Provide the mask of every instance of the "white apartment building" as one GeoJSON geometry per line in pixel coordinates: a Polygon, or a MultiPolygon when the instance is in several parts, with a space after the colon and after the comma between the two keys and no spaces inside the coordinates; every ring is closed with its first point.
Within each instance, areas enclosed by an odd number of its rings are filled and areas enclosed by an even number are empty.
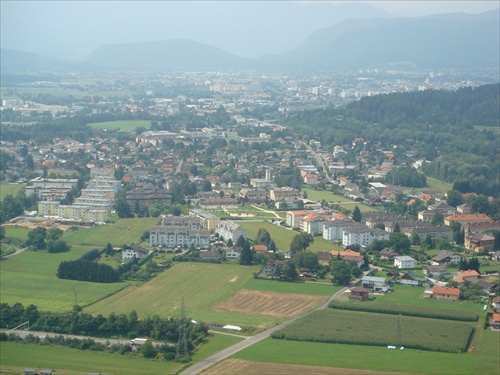
{"type": "Polygon", "coordinates": [[[233,221],[227,220],[221,222],[216,228],[216,232],[219,236],[223,238],[226,243],[231,239],[234,245],[238,240],[241,235],[246,239],[247,237],[246,230],[242,227],[233,221]]]}
{"type": "Polygon", "coordinates": [[[368,246],[376,239],[379,240],[389,240],[389,233],[382,230],[378,228],[369,228],[365,226],[361,227],[355,226],[357,227],[346,228],[343,233],[342,244],[345,246],[353,245],[368,246]]]}
{"type": "Polygon", "coordinates": [[[400,269],[411,269],[416,268],[417,264],[416,260],[408,256],[399,256],[394,258],[394,266],[400,269]]]}

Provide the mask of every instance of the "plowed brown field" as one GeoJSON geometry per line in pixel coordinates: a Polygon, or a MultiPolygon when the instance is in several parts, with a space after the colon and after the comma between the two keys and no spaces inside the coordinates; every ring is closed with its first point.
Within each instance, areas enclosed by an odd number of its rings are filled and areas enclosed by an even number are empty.
{"type": "Polygon", "coordinates": [[[337,368],[314,366],[295,365],[250,361],[235,359],[227,359],[203,372],[204,375],[233,375],[237,374],[244,375],[260,375],[264,374],[269,375],[305,375],[329,375],[333,374],[342,375],[387,375],[389,374],[396,375],[396,373],[390,373],[366,370],[337,368]]]}
{"type": "Polygon", "coordinates": [[[281,293],[243,289],[240,289],[237,293],[214,307],[215,310],[219,311],[252,315],[259,315],[284,318],[293,318],[309,311],[326,301],[327,297],[323,296],[314,296],[301,294],[281,293]]]}

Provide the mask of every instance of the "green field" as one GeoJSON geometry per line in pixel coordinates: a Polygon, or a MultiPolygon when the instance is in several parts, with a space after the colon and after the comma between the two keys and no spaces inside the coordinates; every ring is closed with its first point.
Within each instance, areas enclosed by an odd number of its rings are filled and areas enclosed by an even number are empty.
{"type": "Polygon", "coordinates": [[[454,352],[462,352],[466,350],[469,339],[474,330],[470,323],[455,322],[442,320],[383,314],[327,309],[314,312],[298,320],[272,335],[275,337],[290,340],[368,345],[378,345],[382,346],[393,345],[403,346],[409,348],[437,351],[454,352]],[[400,338],[397,332],[398,322],[400,329],[400,338]]]}
{"type": "Polygon", "coordinates": [[[22,184],[11,184],[1,183],[0,186],[0,202],[4,199],[6,195],[11,195],[15,196],[19,190],[20,191],[26,185],[22,184]]]}
{"type": "MultiPolygon", "coordinates": [[[[105,247],[108,242],[115,246],[129,245],[134,243],[138,243],[144,231],[149,231],[150,227],[158,224],[159,218],[143,218],[137,219],[120,219],[118,222],[70,232],[66,232],[63,236],[63,240],[67,241],[67,243],[71,245],[94,246],[101,248],[105,247]]],[[[149,243],[142,243],[141,246],[148,247],[149,243]]]]}
{"type": "MultiPolygon", "coordinates": [[[[240,222],[239,224],[246,229],[247,235],[251,238],[255,238],[259,228],[265,228],[270,234],[276,245],[279,250],[288,250],[291,242],[293,239],[299,232],[286,229],[268,222],[240,222]]],[[[314,252],[321,251],[330,251],[343,249],[343,247],[334,244],[330,241],[325,240],[321,236],[317,236],[314,238],[314,242],[309,249],[314,252]]]]}
{"type": "Polygon", "coordinates": [[[66,253],[51,254],[44,252],[25,251],[19,254],[0,261],[0,282],[1,286],[0,293],[0,301],[10,304],[19,302],[26,306],[34,304],[42,311],[70,311],[75,303],[85,306],[116,292],[129,284],[125,283],[114,283],[110,284],[83,282],[57,279],[56,275],[58,266],[61,261],[76,259],[88,250],[87,248],[73,248],[70,252],[66,253]]]}
{"type": "Polygon", "coordinates": [[[156,315],[163,317],[178,316],[180,312],[179,308],[182,300],[184,300],[186,315],[195,320],[202,321],[209,323],[233,324],[241,326],[264,327],[271,326],[282,320],[276,318],[253,316],[236,313],[226,313],[213,310],[214,306],[230,297],[243,287],[253,277],[253,273],[259,270],[260,266],[245,267],[228,264],[188,263],[176,263],[173,267],[161,273],[155,278],[140,286],[129,287],[118,293],[104,300],[87,307],[84,311],[93,314],[128,313],[132,310],[136,310],[140,318],[149,315],[156,315]]]}
{"type": "Polygon", "coordinates": [[[2,342],[0,353],[0,374],[21,374],[25,368],[51,369],[55,370],[55,374],[80,374],[91,373],[123,375],[128,374],[134,375],[139,374],[174,374],[182,368],[183,364],[161,360],[146,359],[132,355],[122,355],[111,353],[86,351],[59,346],[26,344],[10,342],[2,342]]]}
{"type": "Polygon", "coordinates": [[[316,366],[325,366],[337,368],[368,370],[384,372],[414,373],[444,375],[500,374],[500,365],[498,359],[500,348],[499,332],[484,331],[482,339],[472,353],[451,353],[424,351],[412,349],[398,350],[389,350],[385,347],[338,344],[328,344],[313,342],[303,342],[283,340],[267,339],[255,344],[248,348],[235,354],[234,358],[256,361],[316,366]]]}
{"type": "Polygon", "coordinates": [[[427,190],[432,189],[436,190],[442,193],[446,193],[450,190],[452,189],[452,184],[441,181],[431,177],[426,176],[427,182],[428,187],[424,188],[418,188],[415,190],[423,191],[427,190]]]}
{"type": "Polygon", "coordinates": [[[147,120],[120,120],[118,121],[103,122],[95,123],[89,123],[88,125],[94,129],[98,128],[105,129],[119,129],[127,131],[128,130],[134,130],[139,127],[143,127],[149,129],[151,122],[147,120]]]}
{"type": "Polygon", "coordinates": [[[8,237],[16,238],[22,240],[27,240],[28,238],[29,229],[24,228],[20,228],[6,227],[5,236],[8,237]]]}
{"type": "Polygon", "coordinates": [[[193,354],[192,359],[193,362],[197,362],[209,357],[214,354],[218,353],[226,348],[235,344],[243,340],[243,338],[232,336],[230,335],[214,333],[209,337],[208,341],[198,348],[198,350],[193,354]]]}
{"type": "Polygon", "coordinates": [[[353,200],[345,197],[341,195],[335,194],[330,191],[324,190],[319,191],[314,189],[310,187],[303,187],[302,191],[307,193],[308,199],[315,201],[322,201],[323,199],[329,203],[339,204],[343,208],[353,210],[356,205],[358,206],[361,212],[376,211],[382,210],[383,207],[370,206],[363,203],[356,202],[353,200]]]}
{"type": "Polygon", "coordinates": [[[244,286],[245,289],[274,292],[283,293],[290,293],[323,296],[330,296],[342,288],[331,284],[296,282],[285,282],[272,280],[250,279],[244,286]]]}

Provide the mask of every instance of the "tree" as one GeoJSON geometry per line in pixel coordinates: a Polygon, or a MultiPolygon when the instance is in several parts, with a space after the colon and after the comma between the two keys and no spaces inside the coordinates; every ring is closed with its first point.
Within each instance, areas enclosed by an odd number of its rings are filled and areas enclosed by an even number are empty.
{"type": "Polygon", "coordinates": [[[383,223],[376,223],[374,226],[374,228],[379,228],[377,229],[385,230],[385,224],[383,223]]]}
{"type": "Polygon", "coordinates": [[[352,217],[353,220],[357,222],[361,222],[362,218],[362,215],[360,210],[358,206],[356,205],[353,210],[352,217]]]}
{"type": "Polygon", "coordinates": [[[150,237],[150,231],[144,231],[140,238],[140,240],[141,242],[146,241],[148,241],[150,237]]]}
{"type": "Polygon", "coordinates": [[[43,227],[37,227],[29,232],[28,235],[28,239],[27,244],[32,247],[35,251],[44,249],[46,246],[46,229],[43,227]]]}
{"type": "Polygon", "coordinates": [[[394,249],[396,251],[402,254],[407,254],[410,252],[411,244],[410,240],[405,234],[401,233],[391,233],[389,236],[389,240],[391,245],[394,249]]]}
{"type": "Polygon", "coordinates": [[[396,222],[393,232],[395,233],[399,233],[401,232],[399,222],[396,222]]]}
{"type": "Polygon", "coordinates": [[[418,233],[414,232],[413,232],[411,236],[411,244],[414,245],[419,245],[421,240],[421,239],[418,233]]]}
{"type": "Polygon", "coordinates": [[[237,246],[240,248],[242,248],[246,241],[246,240],[241,234],[237,240],[236,245],[237,246]]]}
{"type": "Polygon", "coordinates": [[[117,212],[119,218],[128,218],[133,217],[133,214],[130,206],[125,199],[121,198],[120,198],[115,202],[115,206],[116,214],[117,212]]]}
{"type": "Polygon", "coordinates": [[[0,226],[0,240],[3,240],[5,237],[5,231],[6,231],[4,226],[0,226]]]}
{"type": "Polygon", "coordinates": [[[63,233],[64,233],[61,229],[57,228],[49,228],[46,235],[46,240],[49,241],[55,241],[62,237],[63,233]]]}
{"type": "Polygon", "coordinates": [[[283,279],[287,281],[296,280],[298,276],[297,273],[297,268],[295,264],[292,260],[287,260],[284,265],[282,275],[283,279]]]}
{"type": "Polygon", "coordinates": [[[336,285],[346,285],[350,283],[351,277],[351,269],[348,264],[341,260],[335,260],[332,264],[331,269],[332,283],[336,285]]]}
{"type": "Polygon", "coordinates": [[[308,251],[299,255],[301,255],[301,260],[300,267],[302,267],[306,269],[311,271],[315,271],[319,269],[319,262],[317,254],[310,251],[308,251]]]}
{"type": "Polygon", "coordinates": [[[290,250],[292,254],[294,254],[302,252],[306,250],[314,241],[314,237],[310,234],[304,232],[296,235],[292,240],[292,241],[290,245],[290,250]]]}
{"type": "Polygon", "coordinates": [[[277,248],[276,244],[275,244],[274,240],[271,239],[268,244],[268,249],[271,251],[276,252],[277,248]]]}
{"type": "Polygon", "coordinates": [[[242,247],[242,249],[240,257],[240,265],[252,265],[253,261],[253,252],[251,249],[250,245],[247,240],[242,247]]]}
{"type": "Polygon", "coordinates": [[[440,212],[436,212],[433,216],[431,222],[432,225],[443,225],[444,223],[444,215],[440,212]]]}
{"type": "Polygon", "coordinates": [[[476,272],[480,273],[479,269],[480,267],[480,263],[478,259],[479,258],[474,257],[470,259],[468,263],[468,269],[478,271],[476,272]]]}
{"type": "Polygon", "coordinates": [[[67,241],[59,240],[52,240],[47,242],[47,251],[50,253],[57,253],[66,252],[70,250],[70,246],[65,242],[67,241]]]}
{"type": "Polygon", "coordinates": [[[259,228],[257,234],[255,238],[255,243],[258,244],[267,244],[270,242],[271,238],[271,237],[268,231],[264,228],[259,228]]]}
{"type": "Polygon", "coordinates": [[[31,154],[27,154],[25,158],[25,164],[27,169],[31,171],[33,171],[35,167],[33,159],[33,156],[31,154]]]}
{"type": "Polygon", "coordinates": [[[145,359],[146,358],[154,358],[156,355],[156,351],[151,341],[149,340],[147,340],[141,347],[141,352],[145,359]]]}
{"type": "Polygon", "coordinates": [[[465,202],[460,192],[456,190],[449,190],[447,194],[446,200],[447,204],[451,206],[456,207],[463,204],[465,202]]]}

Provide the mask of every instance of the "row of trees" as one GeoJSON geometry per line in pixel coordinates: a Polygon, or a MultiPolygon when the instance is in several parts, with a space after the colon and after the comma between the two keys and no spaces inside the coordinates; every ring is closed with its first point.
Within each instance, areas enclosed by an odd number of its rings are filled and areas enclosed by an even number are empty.
{"type": "Polygon", "coordinates": [[[60,228],[49,228],[48,230],[44,227],[37,227],[28,232],[28,239],[26,242],[26,246],[29,246],[31,250],[36,251],[46,250],[50,253],[57,253],[66,252],[70,250],[70,246],[66,242],[61,239],[63,232],[60,228]]]}
{"type": "MultiPolygon", "coordinates": [[[[12,328],[29,320],[31,329],[40,331],[89,335],[100,337],[121,336],[130,338],[139,337],[151,337],[152,339],[176,342],[179,336],[179,320],[174,318],[163,319],[158,316],[150,316],[140,321],[136,312],[132,310],[128,315],[111,313],[106,317],[100,315],[94,316],[90,314],[75,311],[66,313],[40,312],[34,304],[25,308],[22,304],[16,303],[11,306],[3,302],[0,306],[0,328],[12,328]]],[[[208,333],[203,323],[194,323],[189,319],[185,319],[185,330],[189,349],[193,347],[193,341],[199,342],[208,333]]]]}

